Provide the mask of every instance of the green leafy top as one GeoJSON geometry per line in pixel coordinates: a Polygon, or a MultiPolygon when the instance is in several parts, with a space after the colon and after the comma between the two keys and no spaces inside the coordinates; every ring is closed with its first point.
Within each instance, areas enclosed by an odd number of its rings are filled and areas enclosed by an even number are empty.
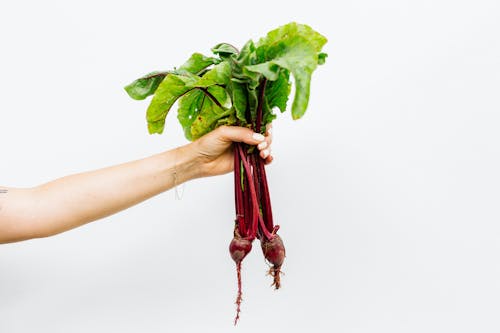
{"type": "Polygon", "coordinates": [[[285,111],[291,89],[290,74],[294,77],[295,94],[291,110],[293,119],[299,119],[306,111],[309,99],[311,76],[317,66],[325,63],[327,54],[320,51],[328,40],[309,26],[293,22],[271,31],[257,42],[248,41],[240,51],[230,44],[222,43],[212,48],[215,57],[208,57],[196,52],[180,68],[167,72],[152,72],[127,85],[125,89],[131,98],[141,100],[153,94],[152,99],[146,113],[149,133],[163,133],[166,115],[178,100],[178,119],[188,140],[194,140],[221,125],[237,125],[250,127],[258,131],[275,118],[274,108],[285,111]]]}

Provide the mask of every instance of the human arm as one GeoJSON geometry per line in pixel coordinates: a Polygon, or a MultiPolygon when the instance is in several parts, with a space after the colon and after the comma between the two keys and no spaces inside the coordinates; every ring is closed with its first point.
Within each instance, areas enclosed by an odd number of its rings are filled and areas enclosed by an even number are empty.
{"type": "Polygon", "coordinates": [[[0,244],[54,235],[113,214],[143,201],[191,179],[223,174],[231,171],[233,163],[231,147],[233,140],[259,146],[262,156],[268,164],[272,159],[268,152],[271,136],[264,140],[254,137],[252,131],[246,128],[222,126],[194,142],[162,153],[138,160],[89,172],[67,176],[36,187],[23,189],[0,187],[0,244]]]}

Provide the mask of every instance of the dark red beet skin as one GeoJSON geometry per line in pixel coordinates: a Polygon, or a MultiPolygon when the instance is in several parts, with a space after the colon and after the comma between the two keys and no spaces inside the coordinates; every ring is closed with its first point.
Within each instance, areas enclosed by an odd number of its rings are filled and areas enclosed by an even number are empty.
{"type": "Polygon", "coordinates": [[[236,237],[234,237],[230,243],[229,248],[230,253],[232,258],[235,262],[237,264],[241,262],[251,250],[252,248],[252,243],[248,240],[242,238],[236,237]]]}
{"type": "Polygon", "coordinates": [[[279,235],[275,234],[273,238],[269,240],[264,237],[261,240],[261,245],[263,253],[267,261],[273,265],[270,269],[268,274],[273,277],[273,285],[276,289],[280,289],[280,279],[281,267],[283,263],[285,256],[285,248],[282,240],[279,235]]]}
{"type": "Polygon", "coordinates": [[[245,239],[240,236],[237,228],[235,228],[234,237],[230,243],[229,248],[230,254],[233,260],[235,261],[237,270],[238,292],[236,300],[237,311],[234,323],[236,324],[239,318],[240,309],[242,298],[241,270],[241,262],[252,249],[252,244],[250,240],[245,239]]]}

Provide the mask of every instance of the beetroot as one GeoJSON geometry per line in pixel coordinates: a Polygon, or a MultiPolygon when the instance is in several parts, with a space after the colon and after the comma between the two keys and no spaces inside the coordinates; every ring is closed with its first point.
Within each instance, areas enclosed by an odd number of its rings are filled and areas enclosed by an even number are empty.
{"type": "Polygon", "coordinates": [[[245,257],[251,250],[252,248],[252,244],[249,240],[238,237],[235,236],[232,240],[230,244],[229,249],[232,259],[234,260],[236,264],[240,264],[241,262],[245,257]]]}
{"type": "MultiPolygon", "coordinates": [[[[239,318],[242,297],[241,268],[242,261],[252,248],[252,242],[255,238],[259,238],[265,258],[272,266],[268,272],[273,278],[273,286],[278,290],[281,285],[280,277],[281,269],[285,256],[285,250],[282,239],[275,233],[279,230],[279,225],[274,225],[273,220],[269,189],[266,175],[264,161],[258,156],[259,152],[255,147],[250,147],[242,143],[234,143],[234,177],[236,217],[235,222],[234,237],[230,244],[230,250],[231,256],[236,263],[238,284],[238,291],[236,301],[237,309],[235,320],[235,325],[239,318]]],[[[266,87],[266,80],[263,80],[260,85],[255,121],[252,127],[255,132],[261,132],[263,100],[266,87]]],[[[247,111],[247,116],[250,120],[251,116],[247,111]]]]}
{"type": "Polygon", "coordinates": [[[237,270],[238,290],[237,298],[235,303],[237,304],[237,313],[235,319],[235,326],[239,318],[240,308],[242,297],[241,271],[241,262],[252,249],[252,243],[250,240],[242,238],[237,227],[235,227],[234,232],[234,236],[229,246],[229,250],[232,258],[235,261],[237,270]]]}
{"type": "Polygon", "coordinates": [[[285,256],[285,250],[283,242],[279,235],[275,234],[273,238],[269,240],[265,238],[261,238],[261,246],[264,256],[269,263],[273,265],[269,270],[268,274],[272,276],[274,281],[272,285],[277,289],[281,288],[280,287],[280,279],[281,267],[283,263],[285,256]]]}

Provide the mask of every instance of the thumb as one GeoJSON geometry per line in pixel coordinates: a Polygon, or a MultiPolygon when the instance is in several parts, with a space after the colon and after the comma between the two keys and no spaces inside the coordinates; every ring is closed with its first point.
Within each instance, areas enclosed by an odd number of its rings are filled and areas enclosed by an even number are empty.
{"type": "Polygon", "coordinates": [[[265,138],[262,134],[253,132],[253,131],[247,128],[238,126],[221,126],[214,131],[217,132],[218,130],[218,136],[219,140],[226,142],[243,142],[252,145],[256,145],[265,140],[265,138]]]}

